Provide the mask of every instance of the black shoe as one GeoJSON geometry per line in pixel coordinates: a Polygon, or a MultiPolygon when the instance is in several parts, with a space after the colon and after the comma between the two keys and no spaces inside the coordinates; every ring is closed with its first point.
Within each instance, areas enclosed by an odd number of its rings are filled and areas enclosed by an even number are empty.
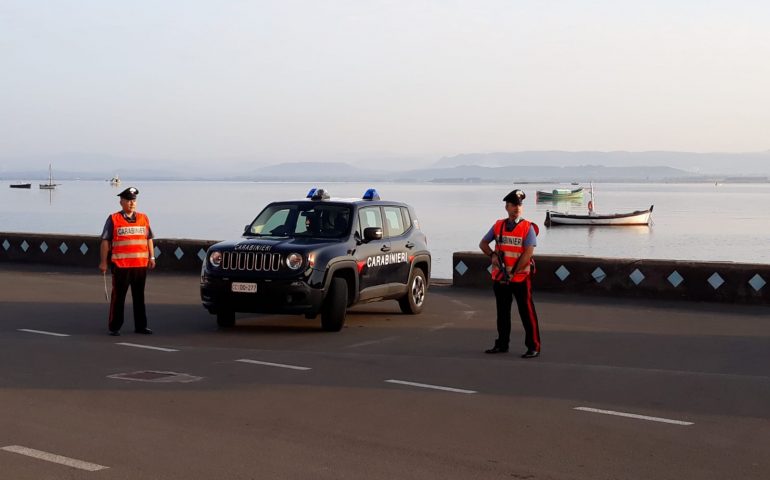
{"type": "Polygon", "coordinates": [[[111,336],[119,336],[121,335],[120,331],[109,331],[108,335],[109,334],[111,336]]]}
{"type": "Polygon", "coordinates": [[[520,358],[526,358],[524,359],[530,358],[534,358],[539,356],[540,354],[540,352],[535,350],[529,350],[520,356],[522,357],[520,358]]]}
{"type": "Polygon", "coordinates": [[[501,347],[496,345],[490,349],[486,350],[485,351],[486,354],[507,353],[509,348],[505,347],[501,347]]]}
{"type": "Polygon", "coordinates": [[[151,329],[147,328],[142,328],[144,329],[135,329],[135,333],[140,334],[144,334],[148,335],[153,334],[153,331],[151,329]]]}

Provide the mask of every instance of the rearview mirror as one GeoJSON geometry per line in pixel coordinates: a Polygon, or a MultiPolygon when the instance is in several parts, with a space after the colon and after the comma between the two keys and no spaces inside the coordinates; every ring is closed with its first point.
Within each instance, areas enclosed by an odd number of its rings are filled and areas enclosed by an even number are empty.
{"type": "Polygon", "coordinates": [[[383,232],[382,228],[378,227],[368,227],[364,229],[364,240],[367,242],[374,240],[381,240],[383,237],[383,232]]]}

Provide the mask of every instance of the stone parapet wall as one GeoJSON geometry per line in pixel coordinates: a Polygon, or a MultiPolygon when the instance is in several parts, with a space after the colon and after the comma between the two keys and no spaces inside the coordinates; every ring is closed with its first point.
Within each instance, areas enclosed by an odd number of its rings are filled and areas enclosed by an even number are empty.
{"type": "MultiPolygon", "coordinates": [[[[0,262],[14,262],[97,268],[99,263],[99,250],[101,239],[97,236],[56,234],[14,233],[0,232],[0,262]]],[[[154,239],[157,269],[177,271],[199,272],[207,249],[218,241],[206,240],[172,239],[154,239]]]]}
{"type": "MultiPolygon", "coordinates": [[[[747,264],[727,262],[708,262],[603,258],[574,256],[536,255],[536,272],[533,278],[535,290],[586,295],[604,295],[630,297],[644,297],[654,299],[676,299],[770,305],[770,264],[747,264]]],[[[453,256],[453,285],[460,287],[491,288],[490,259],[481,253],[473,252],[455,252],[453,256]]]]}

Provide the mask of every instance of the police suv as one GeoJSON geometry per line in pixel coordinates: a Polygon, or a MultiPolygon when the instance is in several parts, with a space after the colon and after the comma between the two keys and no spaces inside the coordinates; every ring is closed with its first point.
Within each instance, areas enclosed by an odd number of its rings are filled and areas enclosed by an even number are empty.
{"type": "Polygon", "coordinates": [[[347,308],[358,303],[395,299],[404,313],[419,314],[424,306],[430,276],[431,260],[426,237],[420,229],[414,210],[406,204],[382,200],[374,189],[367,190],[361,199],[331,199],[325,190],[312,188],[305,199],[270,203],[245,229],[243,236],[238,240],[220,242],[210,247],[202,267],[200,290],[203,306],[217,316],[217,324],[222,327],[234,326],[236,312],[304,314],[308,318],[314,318],[320,313],[322,328],[327,331],[338,331],[343,327],[347,308]]]}

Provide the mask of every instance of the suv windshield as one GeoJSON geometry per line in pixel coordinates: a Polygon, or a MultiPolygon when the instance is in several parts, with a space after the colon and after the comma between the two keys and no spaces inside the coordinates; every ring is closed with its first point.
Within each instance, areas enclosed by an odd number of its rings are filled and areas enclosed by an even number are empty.
{"type": "Polygon", "coordinates": [[[285,203],[270,205],[262,211],[245,232],[246,235],[257,236],[339,238],[347,235],[350,230],[351,207],[347,205],[309,202],[285,203]]]}

